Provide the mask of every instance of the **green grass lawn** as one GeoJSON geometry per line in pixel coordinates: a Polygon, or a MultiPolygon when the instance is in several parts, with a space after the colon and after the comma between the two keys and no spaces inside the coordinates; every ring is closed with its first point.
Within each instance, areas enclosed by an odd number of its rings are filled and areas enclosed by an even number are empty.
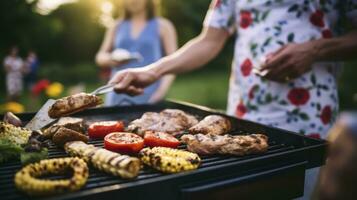
{"type": "Polygon", "coordinates": [[[178,75],[175,81],[167,96],[167,98],[178,100],[187,101],[193,103],[198,104],[217,109],[225,110],[226,106],[228,87],[229,74],[222,72],[209,72],[211,71],[203,72],[200,71],[189,74],[183,75],[178,75]]]}

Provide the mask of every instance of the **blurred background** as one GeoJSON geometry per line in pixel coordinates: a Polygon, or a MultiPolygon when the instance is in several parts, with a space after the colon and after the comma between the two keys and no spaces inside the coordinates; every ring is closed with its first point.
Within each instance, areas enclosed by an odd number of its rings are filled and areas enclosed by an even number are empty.
{"type": "MultiPolygon", "coordinates": [[[[16,112],[27,112],[36,111],[47,98],[58,98],[77,91],[91,91],[107,81],[105,72],[101,71],[95,64],[94,59],[104,35],[106,29],[120,14],[121,1],[117,0],[5,0],[0,2],[0,22],[2,26],[0,34],[0,55],[2,62],[13,45],[18,47],[20,56],[25,59],[31,51],[37,53],[37,77],[30,86],[26,85],[17,103],[6,101],[5,71],[3,66],[0,71],[0,113],[9,110],[16,112]]],[[[184,75],[178,76],[168,94],[167,98],[186,101],[203,105],[222,110],[226,108],[226,103],[229,75],[233,49],[233,39],[231,39],[218,57],[203,69],[184,75]]],[[[209,5],[210,1],[206,0],[185,1],[169,0],[161,0],[159,14],[171,20],[176,27],[180,46],[200,33],[204,17],[209,5]]],[[[347,67],[345,67],[339,81],[340,109],[345,110],[356,108],[357,102],[357,81],[355,77],[357,73],[356,63],[346,63],[347,67]]]]}

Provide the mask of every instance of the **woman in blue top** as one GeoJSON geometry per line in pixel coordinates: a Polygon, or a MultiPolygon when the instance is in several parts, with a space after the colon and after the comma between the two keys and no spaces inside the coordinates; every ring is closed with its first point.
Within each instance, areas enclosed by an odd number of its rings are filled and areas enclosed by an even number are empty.
{"type": "MultiPolygon", "coordinates": [[[[117,20],[115,24],[108,29],[100,49],[96,56],[96,63],[101,67],[112,67],[111,74],[112,76],[118,71],[129,68],[136,68],[150,64],[158,60],[163,56],[168,55],[176,51],[177,47],[177,38],[175,29],[172,23],[167,19],[156,17],[155,10],[155,5],[153,0],[124,0],[124,15],[122,19],[117,20]],[[119,62],[112,59],[111,54],[116,49],[124,49],[132,53],[140,53],[143,59],[139,60],[134,60],[126,62],[119,62]]],[[[142,95],[136,96],[135,97],[124,94],[109,93],[106,97],[105,105],[130,105],[137,104],[154,103],[163,99],[166,93],[174,79],[174,75],[167,75],[143,91],[142,95]]]]}

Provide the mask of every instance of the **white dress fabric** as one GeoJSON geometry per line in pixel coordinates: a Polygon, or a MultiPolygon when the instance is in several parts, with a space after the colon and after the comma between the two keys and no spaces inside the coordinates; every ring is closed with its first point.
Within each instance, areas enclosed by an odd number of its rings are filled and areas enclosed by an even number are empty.
{"type": "Polygon", "coordinates": [[[288,43],[302,43],[321,38],[332,38],[335,34],[335,28],[341,13],[352,19],[356,19],[356,2],[351,1],[287,0],[269,0],[259,1],[253,0],[213,0],[204,22],[204,26],[224,29],[236,36],[234,56],[231,73],[227,113],[241,118],[315,137],[325,138],[327,133],[335,118],[338,108],[336,77],[340,68],[337,63],[329,62],[314,63],[311,70],[300,77],[285,84],[267,80],[260,77],[253,73],[253,68],[259,68],[266,57],[288,43]]]}

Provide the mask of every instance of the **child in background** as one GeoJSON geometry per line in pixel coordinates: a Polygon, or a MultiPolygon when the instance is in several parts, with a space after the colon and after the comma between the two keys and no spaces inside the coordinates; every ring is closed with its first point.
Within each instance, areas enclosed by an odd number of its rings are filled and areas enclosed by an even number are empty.
{"type": "Polygon", "coordinates": [[[18,55],[18,48],[16,47],[12,47],[9,55],[5,57],[4,62],[4,67],[6,74],[6,81],[7,95],[7,99],[10,101],[18,101],[19,96],[20,96],[23,89],[23,75],[25,71],[25,67],[23,61],[18,55]]]}

